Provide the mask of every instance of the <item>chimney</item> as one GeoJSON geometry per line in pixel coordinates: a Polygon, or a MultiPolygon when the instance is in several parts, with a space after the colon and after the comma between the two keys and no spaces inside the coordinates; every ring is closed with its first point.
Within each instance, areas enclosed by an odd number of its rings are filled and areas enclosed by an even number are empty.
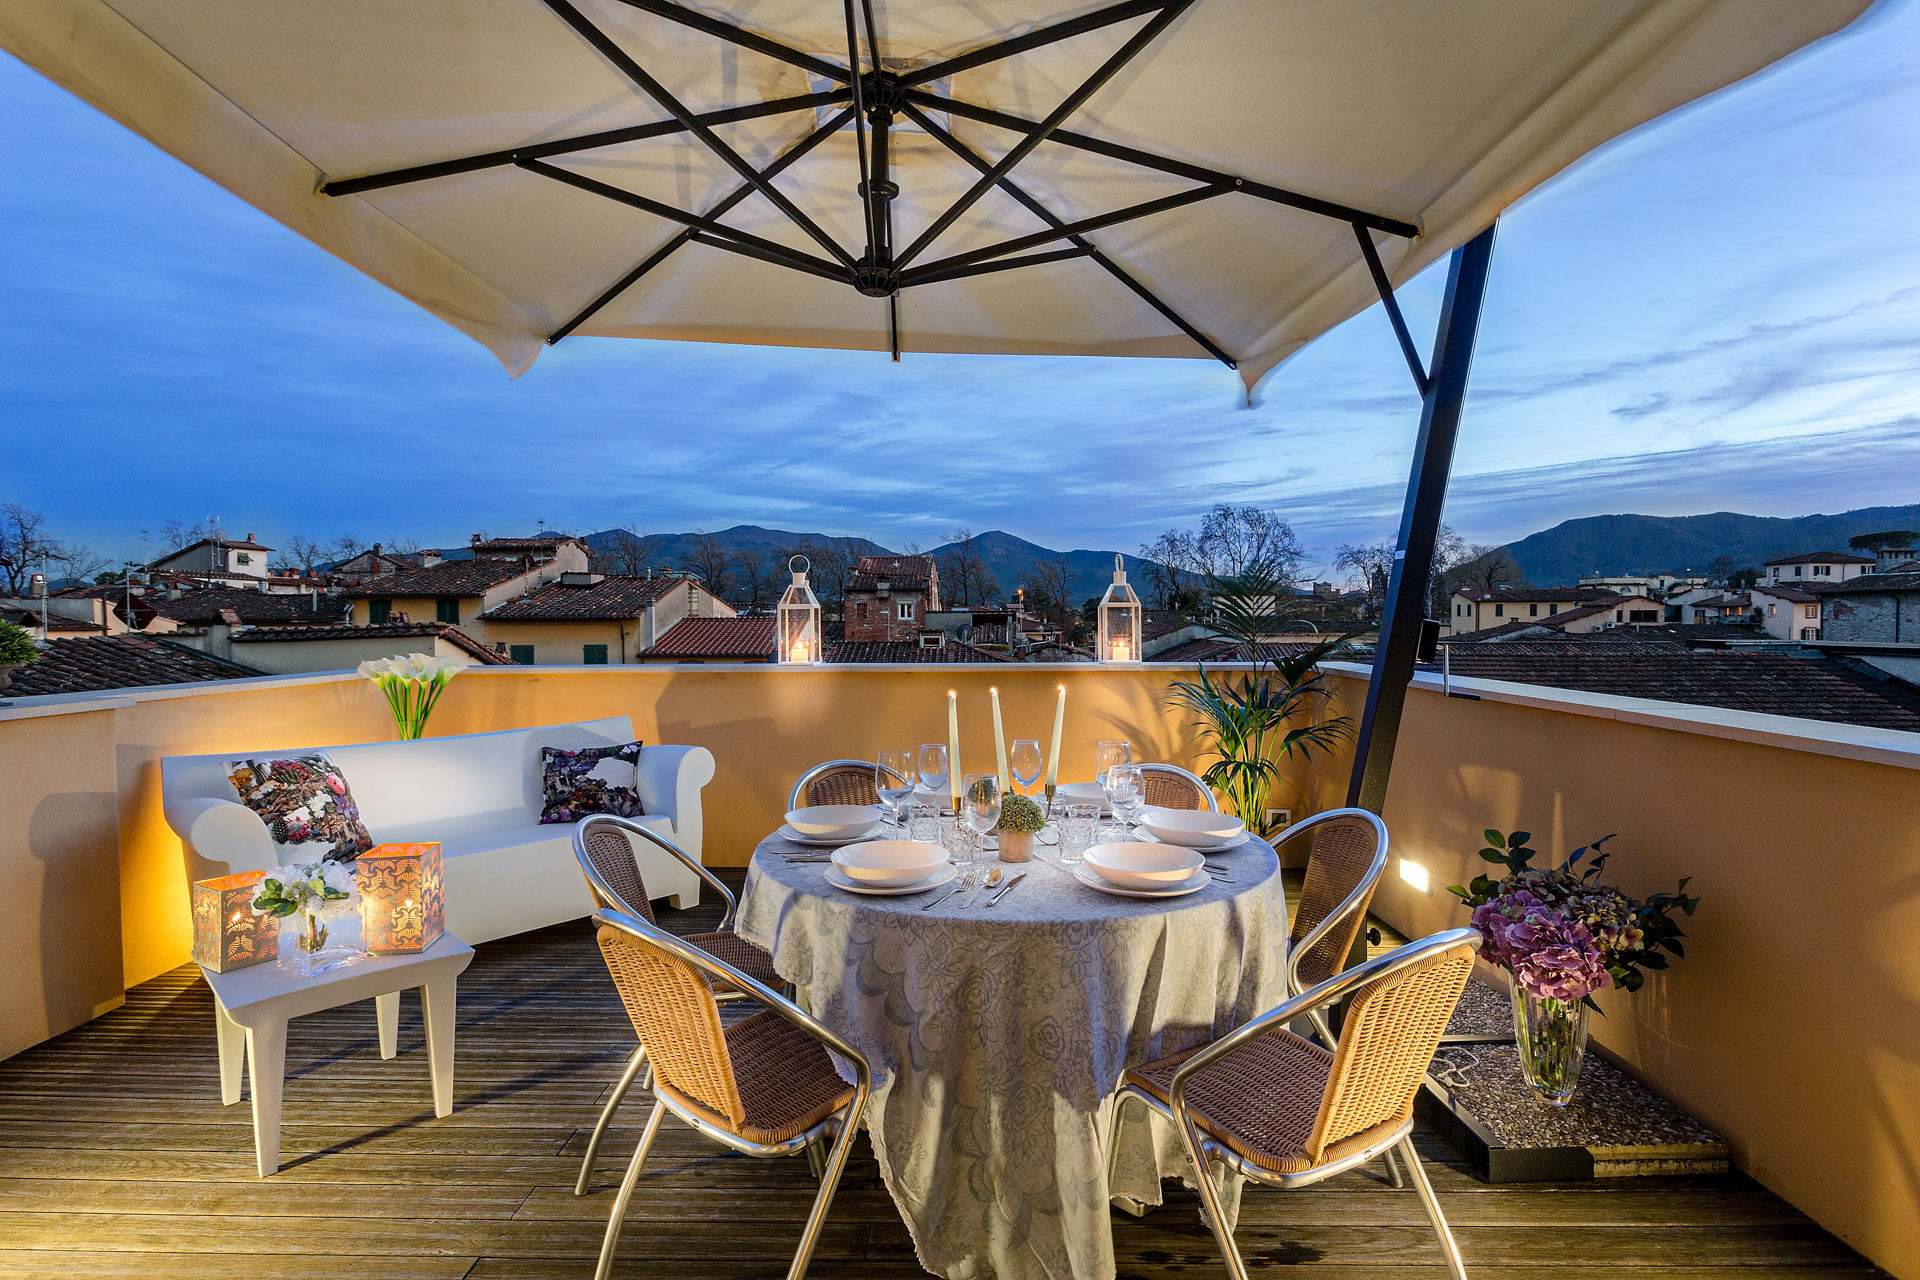
{"type": "Polygon", "coordinates": [[[442,555],[435,549],[427,549],[420,552],[419,556],[421,567],[432,567],[442,562],[442,555]]]}

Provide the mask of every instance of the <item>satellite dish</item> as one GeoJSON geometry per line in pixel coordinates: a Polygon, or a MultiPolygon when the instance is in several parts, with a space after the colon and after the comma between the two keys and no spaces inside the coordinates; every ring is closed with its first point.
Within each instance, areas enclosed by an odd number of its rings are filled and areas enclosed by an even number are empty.
{"type": "Polygon", "coordinates": [[[963,623],[957,629],[955,633],[957,639],[964,643],[969,642],[973,639],[974,629],[971,623],[963,623]]]}

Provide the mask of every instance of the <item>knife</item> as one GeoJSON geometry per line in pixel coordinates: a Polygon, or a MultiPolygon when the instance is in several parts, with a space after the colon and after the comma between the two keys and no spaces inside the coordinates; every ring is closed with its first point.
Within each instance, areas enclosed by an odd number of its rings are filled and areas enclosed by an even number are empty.
{"type": "Polygon", "coordinates": [[[989,899],[986,905],[990,907],[994,906],[1026,878],[1026,873],[1020,873],[1008,881],[993,897],[989,899]]]}

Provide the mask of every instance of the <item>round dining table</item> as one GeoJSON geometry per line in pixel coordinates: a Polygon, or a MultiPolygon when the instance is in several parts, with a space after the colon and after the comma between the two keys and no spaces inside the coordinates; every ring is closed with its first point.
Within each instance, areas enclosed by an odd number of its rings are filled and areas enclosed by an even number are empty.
{"type": "MultiPolygon", "coordinates": [[[[883,1181],[908,1227],[922,1267],[953,1280],[1112,1280],[1111,1198],[1158,1205],[1162,1176],[1190,1177],[1175,1134],[1131,1106],[1116,1132],[1114,1095],[1124,1069],[1209,1041],[1283,1001],[1288,917],[1277,855],[1257,837],[1212,860],[1228,874],[1189,895],[1151,900],[1117,896],[1083,885],[1044,848],[1024,864],[988,864],[1027,879],[992,906],[938,889],[900,896],[864,896],[829,884],[826,863],[790,860],[822,853],[774,835],[756,848],[735,925],[740,935],[770,951],[780,976],[806,990],[814,1014],[867,1055],[875,1081],[866,1121],[883,1181]]],[[[1231,1186],[1228,1211],[1238,1212],[1237,1186],[1231,1186]]]]}

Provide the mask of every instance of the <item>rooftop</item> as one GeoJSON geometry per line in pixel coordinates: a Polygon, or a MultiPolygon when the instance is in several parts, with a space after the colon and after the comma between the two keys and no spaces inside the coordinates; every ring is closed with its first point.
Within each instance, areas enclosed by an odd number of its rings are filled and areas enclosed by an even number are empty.
{"type": "Polygon", "coordinates": [[[643,653],[644,658],[681,658],[770,660],[773,655],[776,619],[768,616],[722,618],[698,617],[683,619],[659,638],[654,646],[643,653]]]}
{"type": "Polygon", "coordinates": [[[1619,593],[1601,587],[1552,587],[1502,586],[1490,590],[1478,588],[1463,588],[1452,593],[1472,601],[1534,603],[1580,603],[1605,601],[1621,598],[1619,593]]]}
{"type": "Polygon", "coordinates": [[[305,627],[251,627],[235,631],[231,638],[234,644],[355,642],[369,640],[411,638],[432,638],[446,641],[477,663],[505,665],[512,661],[475,640],[459,628],[450,624],[424,622],[394,623],[378,624],[340,624],[323,628],[305,627]]]}
{"type": "Polygon", "coordinates": [[[928,555],[897,555],[893,556],[860,556],[844,588],[849,591],[876,591],[880,581],[887,581],[893,589],[926,590],[936,571],[933,557],[928,555]]]}
{"type": "Polygon", "coordinates": [[[222,614],[230,611],[245,625],[295,624],[331,624],[345,620],[351,611],[348,602],[339,596],[307,593],[271,593],[241,588],[213,587],[185,592],[176,600],[163,593],[150,593],[140,600],[157,614],[184,625],[203,626],[223,622],[222,614]]]}
{"type": "Polygon", "coordinates": [[[47,647],[38,661],[14,669],[10,687],[1,695],[9,698],[87,692],[232,679],[263,674],[255,668],[219,659],[155,638],[130,634],[59,639],[47,647]]]}
{"type": "Polygon", "coordinates": [[[828,663],[872,664],[896,663],[913,664],[990,663],[1009,663],[1017,660],[1008,655],[994,652],[949,638],[940,647],[923,647],[916,641],[872,642],[829,642],[823,649],[822,660],[828,663]]]}
{"type": "Polygon", "coordinates": [[[590,583],[561,580],[547,583],[527,595],[498,606],[483,615],[486,622],[529,622],[553,620],[631,619],[644,615],[647,606],[676,590],[685,590],[690,580],[676,577],[608,575],[590,583]]]}
{"type": "Polygon", "coordinates": [[[1874,557],[1857,555],[1844,552],[1824,550],[1787,556],[1766,561],[1764,567],[1819,563],[1872,565],[1876,562],[1874,557]]]}
{"type": "MultiPolygon", "coordinates": [[[[49,611],[44,617],[48,633],[98,633],[104,631],[104,626],[89,620],[71,617],[49,611]]],[[[30,630],[38,630],[42,624],[42,613],[36,608],[8,604],[0,606],[0,619],[30,630]]]]}
{"type": "Polygon", "coordinates": [[[1823,583],[1817,588],[1819,595],[1877,593],[1899,593],[1920,592],[1920,569],[1908,569],[1903,566],[1891,571],[1860,575],[1842,582],[1823,583]]]}
{"type": "Polygon", "coordinates": [[[469,597],[482,595],[488,590],[530,571],[527,563],[517,559],[470,559],[444,561],[438,564],[391,574],[349,587],[345,591],[346,596],[360,598],[373,597],[394,598],[450,596],[469,597]]]}

